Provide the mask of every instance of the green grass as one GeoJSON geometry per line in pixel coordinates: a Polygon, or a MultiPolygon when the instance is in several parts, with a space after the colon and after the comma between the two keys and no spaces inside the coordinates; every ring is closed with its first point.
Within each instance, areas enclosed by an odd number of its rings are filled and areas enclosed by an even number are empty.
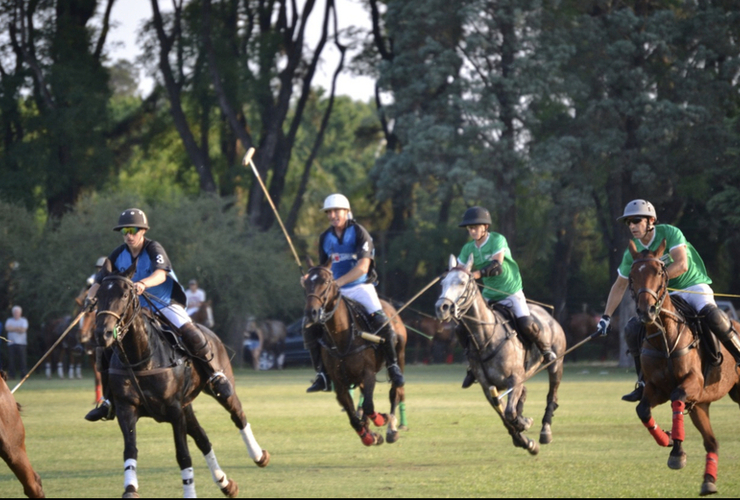
{"type": "MultiPolygon", "coordinates": [[[[485,400],[478,384],[467,390],[459,389],[465,369],[460,364],[406,367],[408,429],[397,443],[364,448],[332,394],[305,394],[312,373],[306,368],[267,372],[238,371],[237,388],[258,442],[273,455],[269,467],[259,470],[249,458],[241,438],[225,412],[210,397],[196,399],[195,410],[211,440],[222,468],[240,487],[240,497],[698,497],[704,466],[704,451],[700,436],[687,417],[685,449],[689,458],[687,468],[677,472],[667,468],[668,450],[657,446],[636,417],[634,405],[619,401],[635,381],[631,371],[610,366],[576,365],[567,366],[553,423],[554,441],[534,457],[513,445],[495,413],[485,400]]],[[[35,375],[14,394],[22,405],[29,457],[42,478],[47,497],[120,497],[123,491],[122,440],[117,422],[87,423],[82,417],[92,406],[92,381],[48,381],[35,375]]],[[[143,419],[137,427],[139,455],[138,476],[142,497],[182,497],[182,491],[170,426],[143,419]]],[[[740,491],[740,441],[735,430],[740,414],[738,406],[727,397],[712,405],[712,421],[720,446],[718,489],[720,497],[736,497],[740,491]]],[[[546,377],[541,374],[528,383],[526,414],[536,420],[528,435],[537,440],[547,392],[546,377]]],[[[203,459],[191,439],[197,491],[201,497],[221,497],[203,459]]],[[[7,467],[0,465],[0,497],[23,497],[20,485],[7,467]]],[[[658,424],[670,429],[670,407],[664,404],[653,412],[658,424]]],[[[387,383],[376,386],[376,400],[381,411],[387,411],[387,383]]]]}

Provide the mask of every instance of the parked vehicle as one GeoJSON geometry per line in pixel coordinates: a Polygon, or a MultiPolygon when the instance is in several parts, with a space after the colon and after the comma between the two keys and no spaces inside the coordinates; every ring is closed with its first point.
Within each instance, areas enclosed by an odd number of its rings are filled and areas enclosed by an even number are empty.
{"type": "MultiPolygon", "coordinates": [[[[302,333],[302,319],[299,319],[287,326],[287,332],[283,354],[284,358],[282,366],[311,366],[310,354],[305,348],[302,333]]],[[[255,338],[245,338],[243,342],[243,359],[246,364],[251,365],[252,361],[252,350],[259,347],[259,340],[255,338]]],[[[260,355],[259,366],[260,370],[268,370],[273,368],[276,364],[275,354],[263,351],[260,355]]]]}
{"type": "Polygon", "coordinates": [[[726,312],[730,318],[740,321],[737,311],[732,302],[728,300],[716,300],[717,306],[726,312]]]}

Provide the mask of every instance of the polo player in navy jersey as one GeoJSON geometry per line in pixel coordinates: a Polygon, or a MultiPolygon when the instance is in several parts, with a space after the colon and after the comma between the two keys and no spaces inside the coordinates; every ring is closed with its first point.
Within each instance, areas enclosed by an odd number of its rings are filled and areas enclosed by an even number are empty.
{"type": "MultiPolygon", "coordinates": [[[[398,365],[395,347],[395,333],[391,327],[389,319],[384,312],[376,291],[377,274],[375,270],[373,241],[367,230],[353,219],[348,199],[343,194],[332,194],[325,199],[323,210],[327,216],[331,225],[319,238],[319,262],[324,263],[331,259],[331,271],[341,294],[361,304],[370,316],[371,326],[384,341],[381,345],[391,381],[398,387],[404,386],[403,375],[398,365]]],[[[316,379],[306,392],[331,391],[331,385],[321,358],[321,347],[318,342],[323,333],[323,325],[317,324],[303,331],[305,348],[309,351],[313,365],[317,373],[316,379]]]]}
{"type": "MultiPolygon", "coordinates": [[[[114,272],[122,273],[135,264],[135,271],[132,278],[136,295],[142,295],[146,290],[151,299],[141,300],[142,307],[153,309],[168,321],[176,329],[189,353],[196,359],[205,370],[208,377],[208,382],[218,398],[225,399],[232,395],[233,390],[221,367],[217,366],[211,347],[205,336],[191,320],[184,307],[186,299],[182,286],[178,282],[164,248],[156,241],[144,237],[149,228],[147,217],[142,210],[134,208],[124,210],[120,215],[118,223],[113,229],[121,232],[125,242],[113,251],[108,257],[114,272]]],[[[106,398],[98,407],[90,411],[85,417],[89,421],[113,418],[113,404],[106,398]]],[[[104,396],[107,391],[107,373],[109,357],[98,348],[96,355],[99,370],[101,374],[104,396]]],[[[101,275],[98,274],[85,299],[85,309],[89,308],[101,284],[101,275]]]]}

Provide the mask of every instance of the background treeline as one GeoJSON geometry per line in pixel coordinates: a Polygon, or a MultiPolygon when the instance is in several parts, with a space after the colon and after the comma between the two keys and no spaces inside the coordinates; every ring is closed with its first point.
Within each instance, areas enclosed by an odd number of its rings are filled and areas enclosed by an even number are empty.
{"type": "MultiPolygon", "coordinates": [[[[142,55],[139,61],[109,61],[107,39],[113,0],[0,1],[0,192],[2,219],[0,308],[19,300],[39,321],[65,310],[98,256],[106,254],[121,240],[110,230],[120,210],[133,205],[147,210],[155,228],[150,235],[165,244],[181,278],[199,277],[215,303],[220,323],[231,329],[245,311],[292,320],[301,310],[297,269],[265,196],[241,159],[249,146],[258,149],[254,160],[301,255],[316,255],[316,238],[326,224],[319,207],[325,195],[339,190],[350,197],[355,215],[376,237],[383,295],[401,301],[410,297],[442,271],[447,255],[458,251],[466,236],[456,225],[465,208],[478,203],[491,209],[495,229],[507,236],[522,270],[527,296],[551,304],[561,322],[584,306],[600,312],[628,236],[614,221],[631,198],[647,198],[655,204],[661,221],[679,225],[704,257],[718,292],[740,293],[740,182],[738,112],[740,5],[726,1],[362,0],[371,29],[336,29],[348,1],[191,0],[168,3],[164,12],[155,0],[139,38],[142,55]],[[334,75],[358,73],[376,79],[376,98],[364,104],[315,86],[317,70],[334,75]],[[137,95],[137,68],[144,68],[157,82],[149,96],[137,95]],[[330,49],[339,56],[330,68],[326,55],[330,49]]],[[[417,308],[430,312],[434,291],[420,298],[417,308]]]]}

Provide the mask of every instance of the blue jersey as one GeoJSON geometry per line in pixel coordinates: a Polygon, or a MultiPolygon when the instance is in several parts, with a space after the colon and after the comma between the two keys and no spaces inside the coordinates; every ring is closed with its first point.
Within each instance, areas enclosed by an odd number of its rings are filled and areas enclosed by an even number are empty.
{"type": "Polygon", "coordinates": [[[331,227],[320,236],[319,245],[319,254],[320,262],[324,263],[331,258],[331,267],[334,279],[338,279],[346,274],[357,265],[358,261],[363,258],[371,258],[370,271],[356,280],[345,285],[341,288],[348,288],[367,283],[375,283],[377,276],[374,266],[374,248],[372,238],[364,227],[350,219],[340,239],[331,227]]]}
{"type": "MultiPolygon", "coordinates": [[[[143,248],[136,260],[136,266],[132,281],[137,282],[150,276],[158,269],[164,270],[167,274],[165,281],[159,285],[147,289],[147,293],[157,298],[154,305],[158,308],[166,307],[173,301],[182,305],[186,304],[186,298],[183,290],[176,277],[164,248],[156,241],[145,239],[143,248]]],[[[113,251],[109,257],[114,272],[122,273],[130,268],[134,261],[127,245],[123,244],[113,251]]],[[[143,307],[152,308],[147,299],[141,301],[143,307]]]]}

